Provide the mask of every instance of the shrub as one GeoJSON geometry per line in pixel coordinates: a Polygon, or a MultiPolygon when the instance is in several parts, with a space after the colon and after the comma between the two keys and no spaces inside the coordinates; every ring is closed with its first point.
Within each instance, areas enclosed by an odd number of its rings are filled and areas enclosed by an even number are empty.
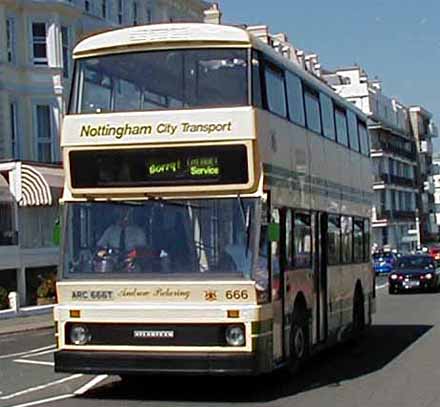
{"type": "Polygon", "coordinates": [[[43,279],[41,283],[37,289],[37,297],[40,298],[50,298],[55,297],[55,291],[56,277],[55,273],[51,273],[44,279],[43,279]]]}

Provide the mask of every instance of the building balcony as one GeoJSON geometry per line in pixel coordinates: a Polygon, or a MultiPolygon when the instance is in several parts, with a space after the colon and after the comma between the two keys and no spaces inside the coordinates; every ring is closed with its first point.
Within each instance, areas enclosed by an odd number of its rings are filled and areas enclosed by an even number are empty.
{"type": "Polygon", "coordinates": [[[415,188],[416,182],[415,184],[415,180],[402,177],[394,175],[386,174],[381,174],[379,175],[375,175],[374,178],[374,183],[379,183],[392,184],[401,186],[406,187],[415,188]]]}
{"type": "Polygon", "coordinates": [[[371,152],[373,153],[377,153],[381,152],[395,155],[411,160],[415,161],[416,159],[416,153],[412,151],[410,151],[400,148],[397,147],[388,143],[373,142],[371,148],[371,152]]]}
{"type": "Polygon", "coordinates": [[[402,220],[415,221],[416,214],[415,210],[411,211],[403,210],[386,210],[378,209],[380,210],[376,210],[376,219],[377,221],[382,220],[402,220]]]}
{"type": "Polygon", "coordinates": [[[420,143],[420,152],[426,154],[432,155],[433,152],[432,143],[430,140],[422,140],[420,143]]]}

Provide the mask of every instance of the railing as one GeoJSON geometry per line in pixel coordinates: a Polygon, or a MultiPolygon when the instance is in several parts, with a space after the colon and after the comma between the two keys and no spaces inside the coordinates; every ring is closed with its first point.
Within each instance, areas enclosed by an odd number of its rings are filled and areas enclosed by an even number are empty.
{"type": "Polygon", "coordinates": [[[415,180],[402,177],[394,175],[386,174],[380,174],[374,176],[374,181],[375,183],[379,183],[383,182],[387,184],[393,184],[408,187],[415,187],[415,180]]]}
{"type": "Polygon", "coordinates": [[[397,155],[411,160],[415,160],[416,158],[416,153],[413,151],[409,151],[395,146],[389,143],[385,143],[377,142],[377,141],[372,143],[371,149],[374,151],[375,150],[397,155]]]}
{"type": "Polygon", "coordinates": [[[410,220],[415,221],[415,216],[416,214],[414,209],[414,211],[392,210],[377,210],[376,213],[376,219],[379,220],[385,219],[389,220],[393,219],[404,220],[410,220]]]}

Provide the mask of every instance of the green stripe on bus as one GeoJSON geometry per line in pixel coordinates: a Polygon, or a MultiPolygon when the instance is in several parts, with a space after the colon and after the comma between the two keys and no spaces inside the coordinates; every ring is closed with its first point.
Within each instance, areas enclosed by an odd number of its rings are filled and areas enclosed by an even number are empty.
{"type": "Polygon", "coordinates": [[[269,184],[293,190],[301,190],[306,183],[306,188],[312,193],[358,203],[363,203],[370,204],[373,197],[373,193],[340,184],[314,176],[310,176],[303,173],[288,170],[284,168],[275,166],[270,164],[262,164],[269,184]]]}

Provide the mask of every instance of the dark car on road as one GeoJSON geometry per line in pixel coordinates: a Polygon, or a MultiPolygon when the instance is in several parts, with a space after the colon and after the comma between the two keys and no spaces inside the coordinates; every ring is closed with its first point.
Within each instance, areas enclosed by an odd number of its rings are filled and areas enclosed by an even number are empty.
{"type": "Polygon", "coordinates": [[[439,290],[440,280],[439,274],[440,270],[438,264],[430,255],[412,255],[410,256],[402,256],[397,260],[393,271],[388,277],[389,283],[389,292],[390,294],[413,289],[418,289],[434,291],[439,290]]]}
{"type": "Polygon", "coordinates": [[[397,258],[395,254],[393,253],[377,253],[373,254],[373,268],[375,273],[378,274],[388,274],[392,271],[397,258]]]}

